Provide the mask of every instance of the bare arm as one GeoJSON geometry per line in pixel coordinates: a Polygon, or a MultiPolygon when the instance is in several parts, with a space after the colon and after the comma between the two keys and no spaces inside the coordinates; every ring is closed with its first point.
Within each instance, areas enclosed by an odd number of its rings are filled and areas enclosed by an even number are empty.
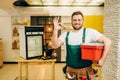
{"type": "Polygon", "coordinates": [[[100,42],[104,43],[104,49],[103,54],[101,58],[98,63],[98,66],[103,66],[103,65],[108,54],[109,50],[111,46],[111,40],[104,35],[99,39],[98,38],[98,42],[100,42]]]}
{"type": "Polygon", "coordinates": [[[63,43],[62,41],[58,39],[58,32],[61,28],[62,27],[59,22],[59,17],[55,17],[53,21],[54,25],[54,29],[51,41],[52,43],[51,47],[55,49],[61,46],[63,43]]]}

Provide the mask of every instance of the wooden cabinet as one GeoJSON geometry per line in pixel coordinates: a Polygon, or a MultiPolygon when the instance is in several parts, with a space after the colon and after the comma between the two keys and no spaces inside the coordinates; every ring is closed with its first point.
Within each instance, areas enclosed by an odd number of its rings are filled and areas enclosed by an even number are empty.
{"type": "Polygon", "coordinates": [[[2,67],[3,63],[2,51],[2,39],[0,39],[0,67],[2,67]]]}
{"type": "MultiPolygon", "coordinates": [[[[48,44],[48,48],[52,48],[50,46],[51,42],[51,38],[53,33],[54,25],[53,24],[53,20],[55,16],[31,16],[31,26],[36,26],[37,25],[38,26],[43,25],[44,27],[44,45],[48,44]]],[[[60,47],[54,51],[56,52],[58,57],[57,58],[58,63],[60,60],[61,62],[61,47],[60,47]]],[[[61,31],[59,31],[58,34],[59,36],[61,33],[61,31]]]]}
{"type": "MultiPolygon", "coordinates": [[[[51,38],[53,31],[53,27],[54,29],[53,24],[53,20],[54,16],[31,16],[31,24],[32,26],[37,25],[37,26],[42,25],[44,26],[44,46],[46,44],[50,45],[51,44],[50,40],[51,42],[51,38]]],[[[50,46],[49,45],[49,47],[50,47],[50,46]]]]}

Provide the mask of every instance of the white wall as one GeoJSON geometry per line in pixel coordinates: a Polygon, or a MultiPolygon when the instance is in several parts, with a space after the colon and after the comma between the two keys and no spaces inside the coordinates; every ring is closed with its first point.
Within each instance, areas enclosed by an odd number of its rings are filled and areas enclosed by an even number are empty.
{"type": "Polygon", "coordinates": [[[16,61],[19,56],[19,50],[12,50],[12,30],[11,17],[14,16],[18,15],[21,16],[29,16],[33,15],[44,16],[71,16],[71,15],[73,11],[78,11],[78,10],[82,11],[84,15],[103,15],[104,8],[102,7],[49,7],[41,8],[43,7],[25,8],[19,8],[21,7],[14,9],[0,9],[0,37],[2,37],[3,41],[3,57],[4,61],[10,62],[12,61],[16,61]]]}

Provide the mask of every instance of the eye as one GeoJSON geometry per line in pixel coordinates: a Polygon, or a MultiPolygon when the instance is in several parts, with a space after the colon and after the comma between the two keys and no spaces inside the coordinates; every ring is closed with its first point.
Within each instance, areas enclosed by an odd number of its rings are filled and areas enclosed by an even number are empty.
{"type": "Polygon", "coordinates": [[[75,19],[73,19],[73,21],[78,21],[75,19]]]}
{"type": "Polygon", "coordinates": [[[78,19],[78,21],[81,21],[81,19],[78,19]]]}

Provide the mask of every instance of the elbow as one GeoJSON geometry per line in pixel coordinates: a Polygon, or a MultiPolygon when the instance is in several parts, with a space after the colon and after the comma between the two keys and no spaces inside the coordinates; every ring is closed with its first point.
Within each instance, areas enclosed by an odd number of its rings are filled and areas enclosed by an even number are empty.
{"type": "Polygon", "coordinates": [[[108,47],[108,50],[111,48],[112,42],[109,38],[106,38],[105,42],[104,40],[104,45],[105,45],[107,49],[108,47]]]}
{"type": "Polygon", "coordinates": [[[109,45],[110,47],[112,43],[112,42],[109,38],[107,41],[109,45]]]}
{"type": "Polygon", "coordinates": [[[50,47],[53,49],[57,49],[57,47],[53,46],[50,47]]]}
{"type": "Polygon", "coordinates": [[[51,44],[51,48],[53,49],[57,49],[59,47],[55,46],[57,45],[51,44]]]}
{"type": "Polygon", "coordinates": [[[54,49],[56,49],[60,47],[63,43],[62,41],[58,41],[56,42],[52,42],[51,47],[54,49]]]}
{"type": "Polygon", "coordinates": [[[110,39],[109,42],[110,48],[112,44],[112,41],[110,39]]]}
{"type": "Polygon", "coordinates": [[[112,43],[111,39],[110,39],[107,37],[103,36],[102,41],[103,43],[110,47],[112,43]]]}

